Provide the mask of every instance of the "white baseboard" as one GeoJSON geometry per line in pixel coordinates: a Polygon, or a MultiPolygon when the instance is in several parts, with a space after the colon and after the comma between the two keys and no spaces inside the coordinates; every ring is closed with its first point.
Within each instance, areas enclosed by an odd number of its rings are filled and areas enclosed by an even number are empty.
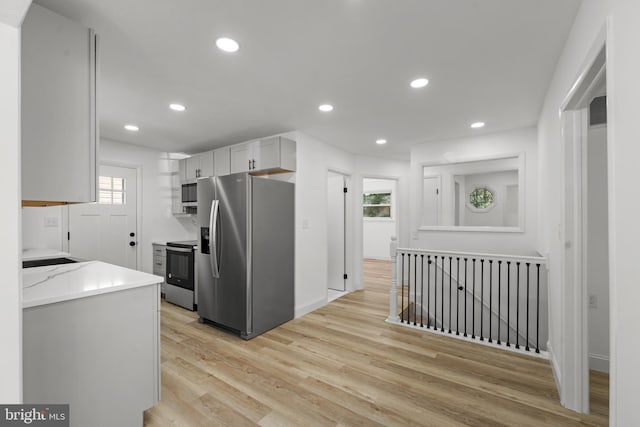
{"type": "Polygon", "coordinates": [[[609,373],[609,357],[603,355],[589,353],[589,369],[595,370],[601,372],[609,373]]]}
{"type": "Polygon", "coordinates": [[[557,357],[549,340],[547,343],[547,350],[549,354],[549,358],[551,362],[552,371],[558,393],[560,397],[561,403],[564,407],[562,389],[562,373],[559,367],[557,357]]]}
{"type": "Polygon", "coordinates": [[[322,307],[327,304],[327,298],[325,297],[316,301],[301,307],[295,309],[295,318],[301,317],[322,307]]]}

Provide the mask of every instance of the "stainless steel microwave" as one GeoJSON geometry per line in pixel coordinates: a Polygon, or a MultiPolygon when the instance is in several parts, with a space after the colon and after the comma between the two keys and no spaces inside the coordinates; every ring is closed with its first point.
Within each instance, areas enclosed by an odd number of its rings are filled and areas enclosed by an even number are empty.
{"type": "Polygon", "coordinates": [[[197,206],[197,183],[189,183],[187,184],[182,184],[182,191],[181,200],[183,206],[197,206]]]}

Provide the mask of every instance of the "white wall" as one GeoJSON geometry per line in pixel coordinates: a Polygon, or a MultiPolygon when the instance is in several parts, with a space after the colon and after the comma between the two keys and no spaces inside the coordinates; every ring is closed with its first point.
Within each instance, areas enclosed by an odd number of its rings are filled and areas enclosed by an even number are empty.
{"type": "Polygon", "coordinates": [[[3,184],[0,190],[0,196],[3,202],[0,217],[2,244],[0,248],[0,269],[3,273],[3,279],[0,285],[0,342],[2,346],[0,352],[0,403],[22,403],[22,294],[21,289],[22,281],[20,264],[21,260],[20,211],[21,200],[20,169],[20,34],[19,28],[30,1],[10,1],[0,5],[0,51],[2,55],[0,62],[0,135],[4,164],[0,171],[0,180],[3,184]]]}
{"type": "MultiPolygon", "coordinates": [[[[294,178],[296,185],[295,195],[296,199],[295,204],[296,215],[295,220],[295,316],[299,317],[324,305],[327,301],[327,270],[328,266],[327,251],[328,240],[327,217],[327,175],[330,170],[353,176],[355,168],[354,156],[341,150],[326,144],[300,132],[285,135],[296,141],[297,159],[297,171],[294,178]]],[[[354,232],[347,231],[347,247],[353,247],[354,232]]],[[[348,264],[353,270],[354,260],[348,264]]]]}
{"type": "Polygon", "coordinates": [[[137,213],[142,220],[142,230],[138,231],[138,243],[142,249],[142,262],[137,267],[142,271],[153,272],[153,261],[152,242],[156,241],[163,242],[175,240],[189,240],[196,239],[197,228],[192,218],[177,218],[172,213],[172,179],[178,170],[178,161],[169,159],[169,153],[143,147],[102,139],[100,145],[100,161],[111,162],[131,166],[142,166],[142,193],[137,196],[142,198],[142,212],[137,213]]]}
{"type": "Polygon", "coordinates": [[[608,372],[609,348],[609,269],[608,244],[608,207],[606,135],[606,125],[590,128],[588,136],[587,173],[587,184],[589,196],[587,200],[587,226],[588,230],[587,255],[587,273],[586,277],[589,296],[596,298],[596,307],[589,307],[588,317],[589,339],[589,359],[591,369],[608,372]]]}
{"type": "MultiPolygon", "coordinates": [[[[563,141],[559,109],[582,68],[589,52],[600,32],[607,24],[607,72],[608,128],[609,227],[611,341],[610,380],[610,426],[640,425],[640,413],[637,409],[637,391],[640,386],[640,367],[636,361],[640,352],[640,336],[636,333],[640,320],[640,289],[637,285],[637,243],[640,239],[637,214],[640,209],[640,200],[632,195],[637,194],[638,160],[640,156],[640,129],[637,125],[637,103],[640,98],[640,58],[637,54],[637,42],[640,38],[640,2],[627,0],[591,0],[583,1],[549,87],[539,122],[540,162],[540,182],[541,188],[539,249],[549,251],[551,276],[550,291],[551,325],[562,326],[563,303],[561,274],[562,268],[563,241],[560,226],[562,222],[562,189],[563,141]]],[[[562,336],[559,328],[552,329],[551,343],[554,349],[554,356],[563,386],[567,386],[570,379],[562,378],[566,370],[574,361],[565,359],[562,345],[569,337],[562,336]]]]}
{"type": "Polygon", "coordinates": [[[414,146],[411,151],[411,178],[410,185],[411,203],[410,207],[412,239],[410,245],[416,248],[530,255],[535,253],[537,233],[537,204],[538,184],[536,179],[538,154],[536,127],[520,129],[457,139],[424,143],[414,146]],[[420,224],[421,183],[424,165],[465,161],[525,153],[524,175],[524,185],[519,194],[525,199],[523,232],[454,231],[432,230],[419,230],[420,224]]]}
{"type": "Polygon", "coordinates": [[[369,179],[365,178],[363,181],[362,194],[373,192],[391,192],[391,218],[363,218],[363,258],[383,259],[390,260],[389,246],[392,235],[397,237],[397,221],[398,211],[397,204],[398,200],[396,180],[388,179],[369,179]]]}
{"type": "Polygon", "coordinates": [[[64,206],[51,206],[49,207],[22,207],[22,248],[27,249],[37,248],[40,249],[44,248],[64,251],[63,232],[63,223],[67,210],[64,206]]]}

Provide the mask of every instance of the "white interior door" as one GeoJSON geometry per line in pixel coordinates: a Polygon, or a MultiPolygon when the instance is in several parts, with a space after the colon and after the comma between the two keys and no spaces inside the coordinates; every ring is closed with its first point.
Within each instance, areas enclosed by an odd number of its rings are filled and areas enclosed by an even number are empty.
{"type": "Polygon", "coordinates": [[[98,203],[69,205],[69,251],[72,256],[90,260],[97,260],[137,270],[137,171],[133,168],[105,165],[100,165],[98,203]]]}
{"type": "Polygon", "coordinates": [[[440,176],[434,176],[432,177],[424,177],[423,182],[423,196],[422,217],[422,221],[421,225],[440,225],[439,221],[440,199],[440,176]]]}
{"type": "Polygon", "coordinates": [[[344,190],[345,186],[345,177],[340,174],[329,172],[328,177],[328,253],[328,288],[341,291],[346,291],[345,282],[346,267],[345,256],[345,194],[344,190]]]}

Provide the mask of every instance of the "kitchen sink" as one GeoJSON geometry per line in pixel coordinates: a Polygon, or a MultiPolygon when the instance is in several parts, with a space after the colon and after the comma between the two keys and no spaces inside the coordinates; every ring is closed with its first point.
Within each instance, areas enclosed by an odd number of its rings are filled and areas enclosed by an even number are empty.
{"type": "Polygon", "coordinates": [[[65,257],[60,258],[56,258],[44,259],[35,260],[23,261],[23,268],[27,268],[45,266],[74,263],[79,261],[69,258],[65,257]]]}

